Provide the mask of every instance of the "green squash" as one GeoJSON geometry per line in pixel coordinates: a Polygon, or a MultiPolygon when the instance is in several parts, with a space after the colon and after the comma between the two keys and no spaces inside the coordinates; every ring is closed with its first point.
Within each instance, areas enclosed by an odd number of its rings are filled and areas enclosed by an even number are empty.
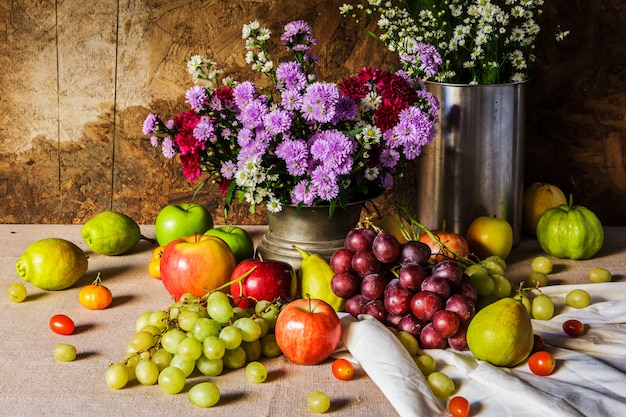
{"type": "Polygon", "coordinates": [[[558,258],[581,259],[590,259],[602,248],[604,237],[604,230],[600,221],[592,211],[582,206],[572,206],[570,195],[570,205],[563,204],[545,211],[539,219],[537,226],[537,240],[543,250],[548,254],[558,258]]]}

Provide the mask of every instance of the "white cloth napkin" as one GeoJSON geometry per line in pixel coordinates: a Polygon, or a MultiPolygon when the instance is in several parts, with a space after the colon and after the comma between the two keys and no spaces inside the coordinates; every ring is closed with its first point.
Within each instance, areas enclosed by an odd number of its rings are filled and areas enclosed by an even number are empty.
{"type": "MultiPolygon", "coordinates": [[[[534,331],[545,339],[547,349],[557,358],[557,368],[550,376],[542,377],[532,374],[525,361],[513,368],[500,368],[474,358],[470,352],[458,352],[451,349],[423,351],[436,359],[439,370],[449,375],[458,387],[454,395],[462,395],[472,403],[471,415],[519,417],[553,416],[560,417],[626,416],[626,308],[626,282],[600,284],[562,285],[542,288],[543,292],[551,296],[557,308],[555,317],[548,321],[533,320],[534,331]],[[587,308],[578,310],[565,306],[565,295],[574,288],[584,289],[591,294],[592,304],[587,308]],[[587,333],[578,338],[571,338],[562,331],[562,322],[573,317],[589,326],[587,333]]],[[[448,415],[446,411],[447,401],[435,397],[414,362],[392,332],[373,318],[367,317],[357,320],[348,315],[342,315],[343,345],[382,391],[401,417],[448,415]]],[[[336,353],[341,355],[341,347],[336,353]]]]}

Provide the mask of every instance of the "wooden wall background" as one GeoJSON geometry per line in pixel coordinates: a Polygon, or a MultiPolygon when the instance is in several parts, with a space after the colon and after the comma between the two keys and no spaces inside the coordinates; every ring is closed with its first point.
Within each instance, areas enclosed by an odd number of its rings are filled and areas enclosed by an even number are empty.
{"type": "MultiPolygon", "coordinates": [[[[168,203],[188,201],[195,187],[184,180],[178,164],[165,160],[141,133],[142,122],[150,111],[169,117],[185,109],[183,96],[190,83],[185,64],[191,55],[201,54],[212,58],[240,80],[252,76],[245,63],[240,31],[242,24],[258,19],[278,36],[284,23],[301,18],[311,23],[318,41],[319,71],[322,78],[336,80],[365,65],[390,65],[396,61],[380,44],[348,28],[337,11],[343,0],[54,0],[0,0],[0,223],[82,223],[105,208],[125,212],[141,223],[152,223],[160,209],[168,203]]],[[[626,68],[625,0],[547,0],[542,20],[541,49],[536,75],[530,86],[526,150],[526,184],[541,179],[574,194],[575,203],[594,209],[605,225],[626,225],[626,176],[624,158],[626,151],[626,96],[624,90],[626,68]],[[558,24],[573,33],[563,42],[554,46],[551,28],[558,24]]],[[[396,198],[410,206],[420,195],[413,185],[410,170],[394,190],[377,201],[383,211],[396,198]]],[[[224,222],[222,201],[215,187],[207,187],[198,198],[212,210],[216,223],[224,222]]],[[[248,215],[246,207],[240,207],[227,218],[230,223],[264,224],[265,214],[248,215]]]]}

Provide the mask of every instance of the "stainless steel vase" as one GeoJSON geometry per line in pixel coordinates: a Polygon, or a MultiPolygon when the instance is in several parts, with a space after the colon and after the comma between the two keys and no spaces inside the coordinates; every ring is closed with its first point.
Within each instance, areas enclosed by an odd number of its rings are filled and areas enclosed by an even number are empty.
{"type": "Polygon", "coordinates": [[[426,88],[440,100],[440,124],[434,141],[424,148],[422,157],[417,161],[418,188],[419,198],[416,218],[428,228],[440,228],[445,221],[446,229],[464,235],[473,219],[482,215],[503,217],[508,220],[514,230],[514,244],[519,242],[521,230],[521,213],[523,190],[524,145],[526,102],[526,82],[489,85],[465,85],[428,82],[426,88]]]}
{"type": "Polygon", "coordinates": [[[349,230],[359,223],[361,211],[364,206],[364,202],[347,204],[346,208],[337,207],[330,219],[328,206],[310,207],[302,207],[298,212],[295,206],[283,206],[282,211],[275,213],[268,213],[268,229],[262,238],[257,248],[257,255],[264,259],[281,260],[290,263],[297,272],[302,258],[294,246],[296,246],[311,254],[316,253],[328,260],[337,249],[343,247],[345,237],[349,230]]]}

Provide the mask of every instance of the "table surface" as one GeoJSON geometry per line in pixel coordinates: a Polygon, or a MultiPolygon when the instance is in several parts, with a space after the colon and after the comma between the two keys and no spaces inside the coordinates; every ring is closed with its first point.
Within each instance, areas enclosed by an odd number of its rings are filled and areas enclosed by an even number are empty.
{"type": "MultiPolygon", "coordinates": [[[[22,304],[11,303],[6,296],[0,297],[2,336],[0,340],[0,370],[3,376],[0,380],[0,409],[5,416],[72,416],[77,415],[118,416],[205,415],[206,411],[195,407],[189,403],[185,394],[171,395],[164,393],[156,386],[142,386],[135,382],[116,392],[105,384],[104,375],[108,365],[123,359],[125,347],[134,331],[135,320],[144,312],[164,309],[172,303],[161,282],[147,275],[147,267],[154,245],[144,240],[126,255],[112,257],[95,254],[89,251],[80,236],[80,225],[0,225],[0,275],[3,291],[12,283],[20,281],[14,269],[15,263],[30,243],[43,238],[56,237],[70,240],[86,251],[89,257],[89,269],[76,285],[64,291],[46,292],[26,283],[30,295],[22,304]],[[77,296],[81,287],[92,282],[98,272],[115,297],[112,304],[107,310],[89,311],[78,303],[77,296]],[[61,312],[73,318],[77,327],[72,336],[57,336],[49,330],[48,321],[51,316],[61,312]],[[57,343],[72,343],[78,350],[77,360],[67,363],[57,362],[51,353],[57,343]]],[[[397,416],[396,411],[369,376],[357,366],[355,378],[347,382],[335,380],[330,369],[330,360],[316,366],[296,366],[282,356],[264,361],[269,371],[268,380],[262,384],[250,384],[241,370],[231,371],[217,377],[194,376],[190,378],[184,392],[194,384],[209,379],[216,383],[221,391],[221,400],[211,411],[212,415],[223,416],[241,415],[256,416],[312,416],[306,405],[306,395],[312,390],[322,390],[330,395],[332,416],[397,416]]],[[[613,273],[615,281],[626,281],[626,229],[611,227],[606,229],[605,246],[594,259],[582,261],[553,259],[556,268],[549,278],[553,284],[585,283],[588,270],[596,266],[605,267],[613,273]]],[[[543,253],[534,239],[524,239],[513,251],[508,259],[507,277],[516,283],[523,279],[530,271],[530,262],[533,257],[543,253]]],[[[265,229],[264,226],[249,226],[249,230],[257,243],[265,229]]],[[[142,226],[142,234],[154,237],[154,226],[142,226]]]]}

